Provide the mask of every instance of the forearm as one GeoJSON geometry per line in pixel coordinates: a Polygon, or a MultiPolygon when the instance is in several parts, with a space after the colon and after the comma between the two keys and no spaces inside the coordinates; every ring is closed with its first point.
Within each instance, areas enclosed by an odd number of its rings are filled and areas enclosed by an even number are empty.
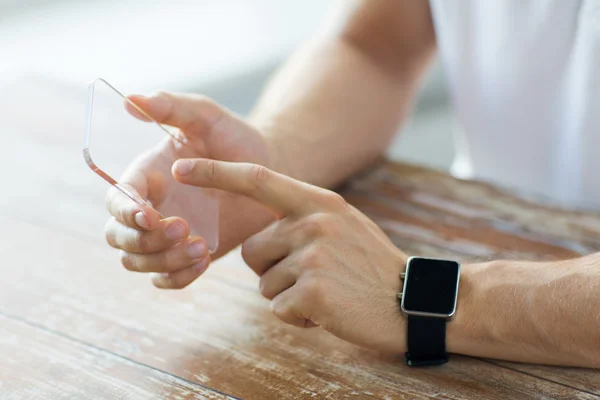
{"type": "Polygon", "coordinates": [[[448,344],[450,352],[524,362],[600,367],[600,254],[596,254],[584,258],[555,262],[530,262],[498,261],[489,263],[466,265],[461,276],[461,286],[456,317],[448,326],[448,344]]]}
{"type": "Polygon", "coordinates": [[[295,178],[321,186],[329,187],[343,180],[382,154],[396,131],[418,86],[419,80],[435,53],[435,39],[428,2],[399,2],[395,0],[356,1],[341,30],[334,37],[309,44],[297,52],[275,77],[265,92],[251,116],[251,122],[264,134],[271,149],[272,167],[295,178]]]}
{"type": "Polygon", "coordinates": [[[274,80],[250,119],[267,137],[273,151],[276,165],[285,165],[284,173],[301,180],[321,186],[330,186],[336,184],[381,155],[395,132],[406,110],[417,83],[417,74],[413,71],[398,75],[386,72],[370,58],[352,45],[342,40],[313,44],[299,51],[274,80]]]}

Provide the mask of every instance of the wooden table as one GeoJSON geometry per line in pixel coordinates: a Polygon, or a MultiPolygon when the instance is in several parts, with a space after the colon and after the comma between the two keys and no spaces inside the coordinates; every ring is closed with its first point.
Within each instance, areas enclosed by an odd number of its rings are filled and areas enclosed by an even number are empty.
{"type": "MultiPolygon", "coordinates": [[[[80,154],[85,98],[85,88],[67,88],[41,80],[22,80],[0,89],[0,121],[2,140],[0,163],[3,184],[0,199],[0,399],[139,399],[162,398],[185,399],[207,398],[280,399],[385,399],[443,398],[508,399],[531,398],[600,399],[600,372],[594,370],[548,367],[455,356],[451,363],[439,368],[411,369],[398,360],[387,359],[338,340],[317,329],[301,330],[283,324],[270,314],[268,302],[257,292],[257,279],[235,252],[218,262],[197,282],[183,291],[161,291],[152,287],[146,276],[125,271],[103,239],[103,226],[106,220],[103,199],[107,186],[87,169],[80,154]]],[[[492,258],[547,259],[571,257],[600,250],[600,214],[566,212],[530,202],[481,183],[460,181],[440,172],[387,162],[351,180],[342,194],[377,222],[401,248],[412,254],[458,258],[463,261],[492,258]]]]}

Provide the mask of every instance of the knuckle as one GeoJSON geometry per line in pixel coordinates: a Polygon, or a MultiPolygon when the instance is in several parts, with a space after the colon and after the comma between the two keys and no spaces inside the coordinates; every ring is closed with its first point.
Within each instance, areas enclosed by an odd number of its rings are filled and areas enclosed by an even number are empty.
{"type": "Polygon", "coordinates": [[[322,259],[322,255],[320,250],[315,246],[310,246],[301,253],[299,263],[301,269],[313,269],[318,268],[320,264],[322,259]]]}
{"type": "Polygon", "coordinates": [[[272,299],[271,307],[273,314],[278,318],[284,320],[286,316],[287,316],[289,312],[289,308],[284,302],[277,299],[273,300],[272,299]]]}
{"type": "Polygon", "coordinates": [[[262,296],[270,300],[272,300],[274,296],[273,296],[271,291],[270,290],[267,280],[263,278],[261,278],[259,282],[259,291],[262,296]]]}
{"type": "Polygon", "coordinates": [[[112,208],[112,205],[114,201],[114,194],[115,196],[114,189],[112,188],[108,190],[105,196],[105,205],[106,209],[110,212],[112,208]]]}
{"type": "Polygon", "coordinates": [[[201,111],[202,119],[209,127],[213,128],[225,117],[227,113],[225,109],[214,100],[211,98],[201,94],[199,95],[194,95],[193,98],[195,104],[198,108],[197,109],[201,111]]]}
{"type": "Polygon", "coordinates": [[[173,256],[166,252],[161,252],[153,254],[147,257],[147,263],[149,269],[150,267],[153,271],[164,272],[166,273],[175,271],[185,265],[179,265],[182,263],[175,260],[173,260],[173,256]]]}
{"type": "Polygon", "coordinates": [[[108,245],[113,248],[118,248],[118,246],[115,240],[114,234],[113,234],[110,232],[106,232],[105,235],[105,239],[108,245]]]}
{"type": "Polygon", "coordinates": [[[119,209],[119,218],[124,224],[131,225],[132,221],[132,219],[129,210],[123,207],[119,209]]]}
{"type": "Polygon", "coordinates": [[[128,270],[131,271],[137,271],[137,265],[132,256],[126,252],[122,251],[120,253],[120,261],[123,267],[128,270]]]}
{"type": "Polygon", "coordinates": [[[153,247],[152,240],[146,235],[142,232],[137,231],[135,235],[135,245],[138,250],[143,253],[147,253],[152,251],[153,247]]]}
{"type": "Polygon", "coordinates": [[[114,248],[118,248],[118,245],[116,241],[116,236],[114,230],[114,218],[110,218],[107,222],[104,229],[105,235],[105,239],[109,246],[113,247],[114,248]]]}
{"type": "Polygon", "coordinates": [[[169,288],[174,289],[182,289],[188,286],[191,282],[189,281],[185,281],[181,279],[177,279],[173,278],[174,279],[171,279],[169,284],[169,288]]]}
{"type": "Polygon", "coordinates": [[[163,99],[170,101],[172,100],[174,96],[172,93],[165,91],[164,91],[160,90],[162,91],[158,91],[151,97],[163,99]]]}
{"type": "Polygon", "coordinates": [[[219,111],[222,109],[221,108],[218,103],[211,98],[205,95],[201,94],[195,94],[193,97],[197,105],[202,106],[208,111],[219,111]]]}
{"type": "Polygon", "coordinates": [[[254,244],[252,239],[247,239],[242,245],[241,252],[241,256],[248,266],[252,267],[251,263],[252,263],[253,258],[254,254],[254,244]]]}
{"type": "Polygon", "coordinates": [[[250,184],[248,188],[250,192],[254,192],[260,189],[260,187],[268,181],[270,172],[267,168],[261,165],[253,164],[248,164],[247,168],[248,180],[250,184]]]}
{"type": "Polygon", "coordinates": [[[252,166],[252,168],[254,173],[255,179],[258,182],[263,182],[268,180],[270,173],[270,171],[265,167],[261,165],[256,165],[256,164],[252,166]]]}
{"type": "Polygon", "coordinates": [[[206,176],[207,180],[213,182],[217,180],[217,161],[210,159],[207,161],[206,176]]]}
{"type": "Polygon", "coordinates": [[[168,273],[152,273],[151,276],[151,281],[154,286],[161,289],[168,289],[172,288],[173,284],[173,282],[172,275],[168,273]]]}
{"type": "Polygon", "coordinates": [[[176,120],[176,116],[178,113],[178,96],[166,91],[158,91],[151,96],[155,99],[160,99],[162,103],[167,105],[162,115],[158,118],[159,122],[175,125],[176,120]]]}
{"type": "Polygon", "coordinates": [[[313,238],[318,237],[323,235],[324,231],[324,227],[322,219],[317,217],[313,215],[312,217],[302,219],[298,224],[298,229],[302,236],[306,238],[313,238]]]}
{"type": "Polygon", "coordinates": [[[298,228],[304,238],[313,239],[324,236],[329,236],[336,235],[340,230],[337,225],[338,223],[336,220],[335,216],[329,213],[316,213],[318,214],[313,214],[299,221],[298,228]]]}
{"type": "Polygon", "coordinates": [[[340,225],[342,221],[337,214],[331,213],[316,213],[318,214],[313,214],[305,218],[298,222],[298,229],[302,238],[310,240],[315,240],[319,238],[339,238],[344,233],[343,229],[340,225]]]}
{"type": "Polygon", "coordinates": [[[310,304],[314,305],[319,306],[323,304],[326,296],[326,291],[323,283],[315,279],[310,279],[312,280],[308,280],[304,283],[300,292],[301,301],[305,304],[310,304]]]}
{"type": "Polygon", "coordinates": [[[323,204],[324,204],[335,210],[343,210],[347,208],[348,204],[342,196],[338,193],[323,189],[320,192],[318,196],[323,204]]]}

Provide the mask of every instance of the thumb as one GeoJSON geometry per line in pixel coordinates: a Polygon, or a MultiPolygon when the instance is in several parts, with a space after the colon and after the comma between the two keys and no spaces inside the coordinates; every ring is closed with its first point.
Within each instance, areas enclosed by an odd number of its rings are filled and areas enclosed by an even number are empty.
{"type": "Polygon", "coordinates": [[[204,96],[189,94],[174,94],[166,92],[159,92],[148,97],[141,95],[132,95],[128,96],[125,106],[128,112],[133,116],[139,119],[146,121],[154,120],[159,123],[176,127],[182,130],[194,129],[197,128],[209,129],[228,113],[225,110],[212,100],[204,96]]]}
{"type": "Polygon", "coordinates": [[[148,97],[140,95],[132,95],[126,97],[124,103],[126,111],[131,115],[136,118],[143,121],[148,122],[152,121],[152,118],[148,115],[153,113],[151,108],[152,104],[148,97]]]}

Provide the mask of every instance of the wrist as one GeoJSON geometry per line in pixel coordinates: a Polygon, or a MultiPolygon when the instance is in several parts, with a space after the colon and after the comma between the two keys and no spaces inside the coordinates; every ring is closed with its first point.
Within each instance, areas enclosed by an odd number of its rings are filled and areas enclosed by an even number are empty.
{"type": "MultiPolygon", "coordinates": [[[[448,321],[446,329],[446,348],[448,353],[477,355],[481,353],[481,343],[484,338],[481,322],[481,297],[476,295],[477,281],[481,282],[485,275],[485,271],[499,262],[493,263],[469,264],[461,265],[456,311],[453,317],[448,321]]],[[[375,349],[390,354],[401,354],[407,351],[406,343],[407,325],[407,315],[401,310],[399,302],[394,296],[395,307],[382,307],[382,309],[395,309],[393,315],[386,316],[390,322],[381,338],[386,338],[377,346],[371,346],[375,349]]],[[[398,283],[393,289],[394,294],[402,291],[402,282],[399,278],[399,274],[405,270],[406,260],[398,263],[398,283]]],[[[387,294],[391,292],[386,290],[387,294]]]]}
{"type": "Polygon", "coordinates": [[[490,268],[492,263],[480,263],[466,264],[462,265],[460,277],[456,313],[447,325],[447,352],[452,353],[474,355],[480,354],[480,347],[483,339],[482,328],[485,315],[482,314],[481,310],[485,310],[485,299],[477,295],[477,287],[485,278],[485,272],[490,268]]]}
{"type": "Polygon", "coordinates": [[[292,176],[289,166],[289,159],[284,154],[283,147],[278,138],[277,130],[274,124],[263,118],[259,115],[254,115],[249,118],[248,123],[258,132],[264,143],[267,155],[267,161],[264,165],[268,168],[274,171],[288,176],[292,176]]]}
{"type": "Polygon", "coordinates": [[[293,132],[289,130],[289,124],[274,121],[270,119],[262,120],[258,117],[253,119],[253,124],[260,133],[266,146],[269,160],[268,167],[272,170],[298,180],[319,186],[323,186],[320,183],[315,181],[313,168],[314,162],[310,163],[306,162],[307,152],[308,150],[293,132]]]}
{"type": "Polygon", "coordinates": [[[465,347],[468,346],[469,338],[472,334],[471,330],[472,326],[472,309],[473,305],[472,296],[472,283],[474,271],[477,269],[477,264],[462,264],[459,282],[459,287],[456,311],[454,317],[447,323],[446,340],[446,345],[448,353],[464,353],[465,347]]]}
{"type": "Polygon", "coordinates": [[[266,144],[267,150],[269,157],[269,168],[272,170],[285,175],[295,178],[292,173],[290,166],[289,158],[286,157],[283,150],[283,146],[279,142],[276,135],[270,134],[266,133],[261,133],[266,144]]]}
{"type": "MultiPolygon", "coordinates": [[[[382,284],[373,297],[377,299],[377,303],[369,303],[364,312],[366,316],[374,316],[375,319],[364,318],[366,323],[362,329],[369,335],[370,341],[366,343],[361,343],[362,346],[388,355],[396,355],[403,354],[406,350],[406,317],[403,313],[400,306],[400,301],[397,296],[402,290],[402,281],[400,276],[405,270],[407,256],[399,250],[392,256],[387,264],[388,268],[387,277],[382,284]]],[[[367,303],[362,303],[360,307],[364,307],[367,303]]]]}

